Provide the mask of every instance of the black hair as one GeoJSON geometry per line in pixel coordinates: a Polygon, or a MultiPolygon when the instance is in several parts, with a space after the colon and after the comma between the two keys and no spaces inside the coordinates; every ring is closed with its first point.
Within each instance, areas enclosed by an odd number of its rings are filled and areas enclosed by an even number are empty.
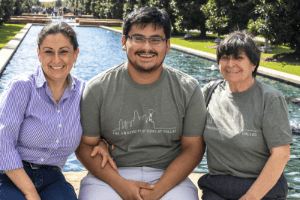
{"type": "Polygon", "coordinates": [[[46,37],[47,36],[51,34],[56,34],[60,33],[62,34],[69,39],[71,44],[72,44],[74,50],[78,49],[79,44],[78,43],[75,31],[73,29],[71,26],[64,22],[60,22],[58,23],[51,23],[43,27],[39,34],[38,33],[38,38],[37,42],[39,49],[40,47],[40,46],[46,37]]]}
{"type": "Polygon", "coordinates": [[[136,25],[144,27],[148,25],[148,24],[152,24],[156,27],[162,27],[164,30],[165,36],[168,40],[171,36],[171,22],[168,14],[165,10],[157,8],[158,7],[142,7],[138,9],[137,9],[130,13],[128,15],[124,20],[123,25],[123,35],[128,36],[128,34],[132,26],[132,25],[136,25]]]}
{"type": "Polygon", "coordinates": [[[217,50],[217,62],[218,64],[220,60],[223,55],[231,55],[235,57],[235,58],[242,52],[244,52],[251,62],[253,64],[256,66],[254,71],[252,72],[252,76],[255,77],[257,72],[257,69],[259,65],[260,61],[260,57],[261,53],[251,36],[247,33],[243,31],[235,31],[229,35],[218,45],[217,50]]]}

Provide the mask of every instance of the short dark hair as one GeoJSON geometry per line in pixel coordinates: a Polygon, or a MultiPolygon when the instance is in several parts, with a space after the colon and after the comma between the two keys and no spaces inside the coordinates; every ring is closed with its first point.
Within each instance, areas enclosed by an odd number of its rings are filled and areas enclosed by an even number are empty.
{"type": "Polygon", "coordinates": [[[73,29],[71,26],[64,22],[61,22],[57,23],[51,23],[44,26],[38,35],[38,39],[37,42],[39,49],[40,47],[40,46],[46,37],[47,36],[51,34],[56,34],[60,33],[62,34],[69,39],[71,44],[72,44],[74,50],[78,49],[79,44],[78,43],[75,31],[73,29]]]}
{"type": "Polygon", "coordinates": [[[127,36],[133,24],[134,25],[138,25],[144,27],[148,25],[148,24],[152,24],[156,27],[162,27],[164,30],[165,36],[168,40],[171,36],[171,22],[168,14],[165,10],[157,8],[158,7],[142,7],[138,9],[137,9],[130,13],[128,15],[124,20],[123,25],[123,35],[127,36]]]}
{"type": "Polygon", "coordinates": [[[253,64],[256,66],[254,72],[253,70],[252,76],[255,77],[257,72],[257,69],[259,65],[260,61],[260,55],[261,53],[251,36],[251,35],[244,31],[235,31],[227,36],[218,46],[217,49],[217,62],[218,64],[220,60],[223,55],[232,55],[236,57],[242,52],[244,52],[251,62],[253,64]]]}

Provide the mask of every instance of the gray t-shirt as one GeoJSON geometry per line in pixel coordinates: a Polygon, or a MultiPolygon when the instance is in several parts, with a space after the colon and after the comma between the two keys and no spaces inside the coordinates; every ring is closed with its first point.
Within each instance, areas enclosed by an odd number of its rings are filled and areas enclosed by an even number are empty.
{"type": "MultiPolygon", "coordinates": [[[[219,84],[212,95],[208,107],[207,122],[204,133],[204,137],[207,147],[207,161],[210,174],[216,175],[219,174],[227,174],[240,177],[257,177],[261,171],[270,155],[270,148],[288,144],[292,142],[292,136],[288,118],[288,109],[284,97],[280,92],[265,84],[255,81],[254,85],[246,91],[238,93],[231,93],[226,82],[219,84]]],[[[203,89],[204,96],[207,95],[212,83],[208,83],[203,89]]]]}
{"type": "Polygon", "coordinates": [[[107,140],[111,144],[115,145],[115,149],[111,151],[112,156],[119,167],[136,167],[145,166],[164,169],[177,157],[181,150],[181,136],[201,136],[205,127],[206,115],[206,109],[202,93],[198,83],[194,78],[175,69],[165,66],[159,79],[152,84],[146,85],[141,85],[134,82],[129,75],[126,64],[123,64],[100,74],[89,81],[84,92],[81,106],[81,110],[83,131],[85,136],[100,136],[107,140]]]}

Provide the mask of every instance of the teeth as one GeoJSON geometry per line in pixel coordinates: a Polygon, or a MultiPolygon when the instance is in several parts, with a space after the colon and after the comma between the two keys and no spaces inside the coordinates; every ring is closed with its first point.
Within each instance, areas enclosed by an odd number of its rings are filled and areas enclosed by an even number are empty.
{"type": "Polygon", "coordinates": [[[51,68],[56,69],[62,69],[65,65],[61,66],[50,66],[51,68]]]}
{"type": "Polygon", "coordinates": [[[153,57],[156,55],[154,54],[144,53],[140,53],[139,56],[146,57],[150,57],[148,58],[153,57]]]}

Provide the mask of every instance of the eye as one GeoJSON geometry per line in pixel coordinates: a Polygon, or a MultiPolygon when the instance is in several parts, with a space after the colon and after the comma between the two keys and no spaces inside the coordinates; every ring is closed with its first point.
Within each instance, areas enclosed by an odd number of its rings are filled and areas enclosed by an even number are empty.
{"type": "Polygon", "coordinates": [[[44,54],[49,55],[53,55],[54,53],[54,52],[50,50],[46,50],[45,49],[44,54]]]}
{"type": "Polygon", "coordinates": [[[145,37],[136,35],[134,36],[132,36],[135,41],[139,42],[143,42],[145,39],[145,37]]]}
{"type": "Polygon", "coordinates": [[[150,37],[149,40],[151,43],[155,43],[155,44],[159,43],[163,41],[163,38],[159,37],[150,37]]]}

